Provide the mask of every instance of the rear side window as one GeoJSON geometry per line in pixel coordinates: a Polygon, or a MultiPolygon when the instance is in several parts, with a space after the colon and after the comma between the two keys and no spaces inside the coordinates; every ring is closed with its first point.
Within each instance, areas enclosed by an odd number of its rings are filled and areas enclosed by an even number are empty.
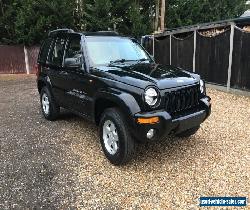
{"type": "Polygon", "coordinates": [[[55,65],[61,66],[62,64],[64,53],[64,49],[66,40],[61,38],[57,38],[55,41],[54,45],[50,52],[48,59],[48,62],[55,65]]]}
{"type": "Polygon", "coordinates": [[[47,59],[48,53],[51,45],[52,39],[50,38],[48,39],[46,39],[43,44],[41,48],[41,50],[39,56],[38,61],[43,62],[45,63],[47,59]]]}

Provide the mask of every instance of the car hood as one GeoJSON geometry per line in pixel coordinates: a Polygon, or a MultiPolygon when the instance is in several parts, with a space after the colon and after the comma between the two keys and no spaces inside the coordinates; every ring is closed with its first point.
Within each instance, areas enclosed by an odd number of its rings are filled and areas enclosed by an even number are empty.
{"type": "Polygon", "coordinates": [[[147,86],[154,85],[161,89],[173,88],[179,86],[190,85],[198,82],[199,78],[193,74],[176,67],[170,65],[166,66],[161,65],[152,63],[142,63],[140,64],[129,65],[127,64],[117,64],[109,66],[102,66],[96,67],[94,72],[100,76],[105,77],[125,83],[134,86],[145,89],[147,86]]]}

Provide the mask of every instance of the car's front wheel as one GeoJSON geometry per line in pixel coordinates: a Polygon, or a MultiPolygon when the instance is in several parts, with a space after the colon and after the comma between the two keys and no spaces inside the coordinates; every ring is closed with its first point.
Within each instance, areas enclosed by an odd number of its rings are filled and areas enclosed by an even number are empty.
{"type": "Polygon", "coordinates": [[[40,99],[41,107],[43,115],[47,120],[51,120],[51,121],[55,120],[58,116],[60,112],[60,108],[56,103],[52,95],[47,87],[46,86],[42,88],[40,95],[40,99]]]}
{"type": "Polygon", "coordinates": [[[99,127],[100,139],[103,151],[105,155],[110,162],[115,165],[121,165],[126,163],[132,158],[135,151],[135,142],[133,138],[132,138],[125,119],[122,113],[119,109],[114,108],[110,108],[106,110],[105,111],[102,116],[99,127]]]}

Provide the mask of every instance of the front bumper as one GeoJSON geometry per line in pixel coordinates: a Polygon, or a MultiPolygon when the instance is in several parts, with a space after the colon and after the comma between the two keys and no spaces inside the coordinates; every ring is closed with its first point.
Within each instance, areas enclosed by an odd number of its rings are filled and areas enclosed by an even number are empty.
{"type": "Polygon", "coordinates": [[[159,139],[170,134],[177,134],[187,130],[191,128],[199,126],[203,122],[207,119],[211,112],[211,105],[209,97],[205,97],[200,100],[200,104],[197,108],[190,110],[186,111],[175,116],[171,116],[169,113],[164,110],[160,110],[151,112],[143,113],[138,113],[134,115],[135,122],[135,126],[132,132],[137,139],[142,142],[148,141],[147,136],[147,132],[151,129],[155,129],[156,132],[154,136],[151,140],[159,139]],[[154,124],[138,124],[137,121],[138,118],[150,118],[152,117],[159,117],[159,122],[154,124]]]}

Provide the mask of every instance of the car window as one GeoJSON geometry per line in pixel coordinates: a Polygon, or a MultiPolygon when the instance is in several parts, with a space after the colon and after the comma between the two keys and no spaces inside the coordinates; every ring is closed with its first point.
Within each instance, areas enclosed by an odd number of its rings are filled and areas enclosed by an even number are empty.
{"type": "Polygon", "coordinates": [[[38,60],[41,62],[46,62],[46,61],[48,54],[51,44],[52,40],[51,38],[47,39],[46,39],[43,44],[41,48],[41,49],[38,60]]]}
{"type": "Polygon", "coordinates": [[[109,64],[110,62],[122,59],[134,61],[137,61],[141,59],[145,59],[150,60],[150,59],[145,51],[136,43],[131,40],[126,38],[114,37],[87,37],[86,42],[88,53],[90,59],[90,63],[94,66],[105,65],[109,64]]]}
{"type": "Polygon", "coordinates": [[[68,58],[78,58],[82,56],[81,43],[81,38],[80,36],[76,36],[78,37],[70,38],[69,40],[65,55],[65,59],[68,58]]]}
{"type": "Polygon", "coordinates": [[[60,66],[62,65],[63,57],[64,53],[65,39],[59,38],[58,37],[55,41],[54,45],[52,49],[49,54],[48,61],[49,63],[60,66]]]}

